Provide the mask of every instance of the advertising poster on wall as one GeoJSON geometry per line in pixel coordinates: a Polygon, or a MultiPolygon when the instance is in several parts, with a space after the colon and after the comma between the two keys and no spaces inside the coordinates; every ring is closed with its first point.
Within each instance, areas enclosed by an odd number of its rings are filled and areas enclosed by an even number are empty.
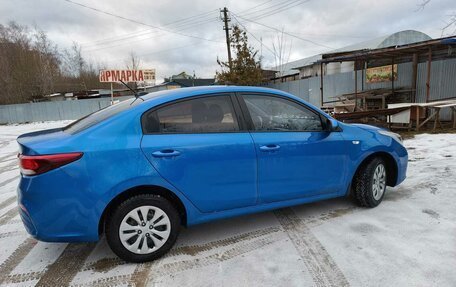
{"type": "Polygon", "coordinates": [[[393,65],[390,65],[377,67],[369,68],[366,71],[366,82],[369,83],[390,82],[393,77],[395,82],[397,79],[397,64],[393,65]]]}

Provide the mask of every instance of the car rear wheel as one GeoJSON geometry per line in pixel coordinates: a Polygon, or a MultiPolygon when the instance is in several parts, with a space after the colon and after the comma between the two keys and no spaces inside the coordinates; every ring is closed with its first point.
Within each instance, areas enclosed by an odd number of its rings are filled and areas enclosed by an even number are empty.
{"type": "Polygon", "coordinates": [[[144,262],[153,260],[159,258],[169,250],[174,244],[177,238],[179,232],[180,222],[178,213],[171,203],[161,196],[149,194],[142,194],[130,198],[118,206],[110,215],[107,220],[106,227],[106,235],[107,241],[114,253],[124,260],[132,262],[144,262]]]}
{"type": "Polygon", "coordinates": [[[386,190],[387,176],[386,166],[384,162],[381,158],[374,158],[362,166],[358,172],[354,180],[353,185],[353,189],[354,196],[357,202],[360,206],[367,207],[375,207],[380,204],[384,196],[386,190]]]}

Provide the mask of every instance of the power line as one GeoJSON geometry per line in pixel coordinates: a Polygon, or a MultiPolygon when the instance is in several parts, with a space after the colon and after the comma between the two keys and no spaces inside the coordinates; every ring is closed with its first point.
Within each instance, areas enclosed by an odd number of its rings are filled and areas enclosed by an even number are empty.
{"type": "MultiPolygon", "coordinates": [[[[134,33],[130,33],[123,35],[100,40],[92,43],[82,44],[85,49],[89,47],[90,51],[100,50],[113,47],[121,46],[122,44],[118,45],[99,48],[96,47],[105,45],[109,43],[116,42],[147,35],[155,32],[154,29],[148,29],[140,31],[134,33]]],[[[184,29],[176,30],[180,31],[204,24],[206,24],[217,21],[216,19],[207,18],[207,16],[219,10],[215,9],[209,11],[185,18],[170,22],[163,25],[160,27],[164,27],[179,23],[175,28],[187,25],[184,29]],[[206,19],[203,17],[206,16],[206,19]]],[[[266,5],[274,0],[269,0],[244,10],[240,12],[253,11],[251,10],[266,5]]],[[[253,12],[258,12],[282,4],[282,2],[253,12]]],[[[147,38],[140,39],[137,41],[141,41],[153,38],[148,36],[147,38]]],[[[286,0],[284,2],[288,2],[291,0],[286,0]]]]}
{"type": "MultiPolygon", "coordinates": [[[[98,47],[97,47],[90,49],[84,49],[84,52],[88,52],[91,53],[91,52],[103,50],[108,49],[119,47],[132,44],[138,42],[152,39],[156,38],[160,36],[170,36],[168,35],[160,34],[162,35],[150,35],[149,37],[138,39],[134,39],[127,42],[124,42],[113,45],[98,47]]],[[[218,38],[217,41],[210,42],[213,43],[219,44],[223,43],[221,40],[221,38],[218,38]]]]}
{"type": "MultiPolygon", "coordinates": [[[[314,34],[304,33],[293,31],[289,31],[289,33],[291,33],[295,35],[306,36],[308,37],[319,38],[338,37],[341,38],[351,38],[364,39],[371,38],[371,36],[362,35],[358,35],[338,34],[330,34],[326,33],[320,34],[322,33],[314,34]]],[[[275,32],[270,29],[266,30],[256,30],[258,31],[267,32],[265,33],[271,32],[269,33],[275,32]]]]}
{"type": "Polygon", "coordinates": [[[252,18],[255,20],[270,16],[281,12],[297,6],[310,1],[311,0],[286,0],[284,1],[283,1],[256,11],[252,11],[248,13],[238,13],[239,16],[252,18]]]}
{"type": "Polygon", "coordinates": [[[308,2],[311,0],[301,0],[299,1],[293,1],[281,7],[279,7],[275,9],[265,13],[261,15],[258,15],[253,17],[253,20],[257,20],[274,15],[290,9],[308,2]]]}
{"type": "MultiPolygon", "coordinates": [[[[206,17],[194,19],[196,17],[200,17],[200,15],[205,15],[212,14],[218,10],[211,10],[211,11],[175,21],[166,24],[160,27],[164,27],[173,26],[175,23],[180,22],[172,28],[177,28],[185,26],[185,29],[179,29],[178,31],[184,30],[192,27],[201,25],[207,23],[217,21],[216,17],[206,17]]],[[[107,38],[96,41],[90,43],[82,44],[82,46],[93,46],[102,45],[106,43],[115,42],[128,39],[146,35],[157,32],[155,29],[147,29],[139,31],[132,33],[125,33],[127,34],[107,38]]]]}
{"type": "Polygon", "coordinates": [[[247,9],[241,12],[242,13],[246,11],[249,11],[262,6],[270,2],[275,1],[273,0],[269,0],[264,2],[249,8],[250,9],[247,9]]]}
{"type": "Polygon", "coordinates": [[[271,29],[275,31],[283,33],[290,36],[301,40],[307,42],[311,43],[315,45],[331,49],[335,49],[332,47],[330,47],[326,45],[318,43],[314,41],[308,39],[302,38],[293,34],[281,30],[274,27],[269,26],[255,21],[256,20],[251,20],[235,14],[234,12],[230,12],[236,17],[242,19],[248,22],[254,23],[261,26],[271,29]]]}
{"type": "Polygon", "coordinates": [[[178,20],[164,24],[163,26],[169,26],[176,23],[184,21],[184,22],[189,20],[190,19],[197,18],[211,14],[215,12],[218,12],[219,9],[214,9],[207,12],[202,13],[192,16],[178,20]]]}
{"type": "MultiPolygon", "coordinates": [[[[253,9],[250,9],[248,13],[239,12],[240,15],[245,16],[246,16],[258,13],[266,13],[270,12],[268,10],[275,7],[279,6],[279,7],[288,5],[297,1],[303,1],[301,0],[286,0],[269,6],[255,11],[256,10],[250,11],[253,9]]],[[[254,17],[256,16],[251,16],[254,17]]]]}
{"type": "MultiPolygon", "coordinates": [[[[89,48],[89,52],[94,51],[125,45],[121,44],[105,46],[111,43],[116,42],[122,41],[151,34],[156,33],[156,31],[148,29],[134,33],[127,34],[123,36],[113,37],[106,39],[94,42],[93,44],[84,44],[82,45],[84,49],[89,48]]],[[[197,26],[217,21],[216,19],[207,18],[208,15],[217,11],[217,9],[202,13],[192,16],[174,21],[161,26],[161,28],[172,25],[177,24],[174,28],[185,26],[183,29],[174,30],[174,32],[178,32],[197,26]]],[[[252,12],[245,14],[259,13],[257,12],[265,11],[268,13],[274,12],[276,10],[270,11],[266,11],[269,9],[277,6],[281,6],[278,8],[284,8],[284,6],[303,1],[304,0],[286,0],[256,11],[251,11],[257,8],[266,5],[274,0],[268,0],[241,12],[250,11],[252,12]]],[[[133,42],[148,40],[155,37],[148,37],[146,38],[139,39],[133,42]]],[[[262,15],[257,15],[255,19],[265,17],[262,15]]],[[[75,3],[74,1],[68,0],[64,0],[68,2],[75,3]]],[[[86,5],[80,4],[84,7],[86,5]]]]}
{"type": "MultiPolygon", "coordinates": [[[[96,48],[93,50],[100,50],[113,47],[120,46],[122,45],[145,40],[158,37],[164,34],[160,34],[161,31],[150,31],[150,32],[139,34],[128,36],[122,37],[101,43],[94,44],[92,45],[84,46],[84,48],[88,48],[92,50],[92,48],[96,48]],[[134,38],[140,37],[143,36],[150,36],[150,37],[138,39],[121,44],[110,46],[109,44],[116,42],[127,40],[134,38]],[[100,46],[102,47],[97,47],[100,46]]],[[[195,26],[199,26],[200,25],[218,21],[219,20],[215,18],[208,21],[205,21],[200,23],[196,23],[194,24],[181,29],[175,30],[177,32],[186,30],[195,26]]]]}
{"type": "MultiPolygon", "coordinates": [[[[152,39],[155,39],[159,37],[166,36],[170,36],[170,34],[161,33],[160,31],[155,31],[155,33],[150,34],[144,34],[140,36],[148,36],[144,38],[134,39],[118,43],[109,43],[92,46],[87,47],[83,47],[85,52],[92,52],[107,49],[133,44],[134,43],[152,39]]],[[[218,38],[214,41],[212,41],[212,43],[216,43],[218,44],[223,43],[220,38],[218,38]]],[[[182,30],[177,30],[179,31],[186,30],[184,29],[180,29],[182,30]]],[[[214,19],[214,21],[218,21],[218,19],[214,19]]],[[[115,41],[113,42],[117,42],[119,41],[115,41]]]]}
{"type": "Polygon", "coordinates": [[[121,19],[127,21],[137,24],[149,27],[160,30],[166,32],[188,37],[194,38],[211,42],[217,42],[217,41],[193,35],[182,33],[175,31],[169,30],[161,27],[148,24],[145,23],[137,20],[132,19],[119,15],[109,12],[96,8],[88,6],[87,5],[72,1],[73,0],[62,0],[70,3],[88,9],[107,15],[121,19]]]}
{"type": "Polygon", "coordinates": [[[274,57],[276,57],[277,56],[274,50],[273,50],[266,45],[261,42],[263,41],[260,40],[244,26],[237,18],[233,12],[233,16],[237,23],[248,33],[257,41],[269,51],[271,52],[274,57]]]}
{"type": "MultiPolygon", "coordinates": [[[[164,53],[172,51],[190,47],[200,45],[201,43],[202,42],[198,42],[191,44],[177,47],[150,52],[142,54],[138,54],[137,57],[142,57],[157,54],[164,53]]],[[[106,61],[108,62],[107,63],[114,62],[118,62],[121,60],[127,60],[130,58],[119,58],[106,61]]],[[[102,62],[105,63],[106,63],[106,62],[102,62]]]]}

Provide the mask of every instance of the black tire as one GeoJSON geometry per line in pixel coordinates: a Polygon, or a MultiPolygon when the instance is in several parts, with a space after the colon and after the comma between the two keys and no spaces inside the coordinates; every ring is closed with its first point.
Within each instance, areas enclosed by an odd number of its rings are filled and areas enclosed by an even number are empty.
{"type": "Polygon", "coordinates": [[[354,178],[352,185],[353,189],[353,196],[358,205],[364,207],[368,207],[372,208],[378,206],[381,202],[384,196],[386,188],[386,184],[387,180],[386,177],[387,175],[385,162],[380,158],[374,158],[369,161],[361,166],[354,178]],[[385,172],[385,188],[384,188],[380,198],[375,199],[373,185],[374,181],[374,173],[379,165],[383,165],[385,172]]]}
{"type": "MultiPolygon", "coordinates": [[[[180,220],[178,212],[170,202],[161,196],[152,194],[141,194],[130,198],[123,202],[108,215],[106,222],[105,234],[109,246],[116,255],[125,261],[138,263],[150,261],[157,259],[162,256],[172,248],[178,236],[180,227],[180,220]],[[164,244],[156,250],[146,254],[138,254],[131,251],[124,246],[119,235],[119,230],[122,222],[128,213],[141,206],[152,206],[160,209],[168,216],[171,230],[168,238],[164,244]]],[[[141,235],[136,235],[136,230],[133,236],[146,236],[145,232],[141,235]]],[[[151,230],[151,233],[147,232],[148,237],[154,236],[153,235],[151,230]]],[[[134,227],[140,228],[139,225],[134,227]]],[[[141,244],[140,245],[144,244],[144,240],[141,244]]],[[[149,239],[143,239],[147,241],[149,239]]]]}

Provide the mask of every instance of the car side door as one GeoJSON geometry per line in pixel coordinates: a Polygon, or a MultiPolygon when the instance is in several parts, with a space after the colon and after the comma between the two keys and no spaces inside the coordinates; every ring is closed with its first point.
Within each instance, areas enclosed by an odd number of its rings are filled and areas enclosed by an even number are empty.
{"type": "Polygon", "coordinates": [[[273,202],[307,197],[328,196],[335,195],[345,191],[344,180],[347,172],[346,163],[347,159],[340,132],[331,132],[326,129],[323,121],[323,116],[302,103],[283,96],[268,94],[242,93],[240,97],[240,102],[246,117],[250,122],[251,135],[253,139],[258,159],[258,185],[260,202],[273,202]]]}
{"type": "Polygon", "coordinates": [[[252,138],[244,126],[239,106],[234,96],[230,94],[216,94],[189,98],[176,101],[152,109],[142,116],[143,136],[141,148],[155,170],[181,192],[202,212],[210,212],[226,210],[254,205],[257,201],[257,182],[256,159],[252,138]]]}

